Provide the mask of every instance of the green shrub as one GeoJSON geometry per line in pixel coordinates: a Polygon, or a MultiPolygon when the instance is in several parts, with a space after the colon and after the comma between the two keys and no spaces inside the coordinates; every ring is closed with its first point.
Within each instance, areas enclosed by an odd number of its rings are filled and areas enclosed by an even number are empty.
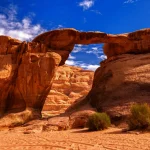
{"type": "Polygon", "coordinates": [[[131,108],[131,116],[129,118],[128,123],[127,121],[130,130],[141,129],[146,129],[150,127],[150,109],[149,105],[145,103],[146,104],[134,104],[131,108]]]}
{"type": "Polygon", "coordinates": [[[105,113],[95,113],[93,114],[89,117],[88,124],[87,124],[90,131],[94,131],[103,130],[107,128],[111,125],[111,122],[109,116],[105,113]]]}

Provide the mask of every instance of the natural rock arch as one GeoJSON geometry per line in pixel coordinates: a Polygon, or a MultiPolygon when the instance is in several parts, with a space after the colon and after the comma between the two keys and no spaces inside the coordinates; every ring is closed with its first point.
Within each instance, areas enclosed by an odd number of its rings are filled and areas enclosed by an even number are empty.
{"type": "Polygon", "coordinates": [[[74,29],[64,29],[60,30],[56,30],[47,32],[42,34],[38,36],[31,42],[24,42],[4,36],[0,36],[0,93],[1,91],[0,100],[0,116],[3,117],[0,122],[0,126],[8,126],[15,125],[14,118],[19,118],[19,120],[16,124],[21,124],[33,119],[41,117],[41,111],[45,101],[45,97],[46,97],[51,87],[53,77],[56,71],[57,67],[64,64],[75,44],[85,44],[108,43],[104,45],[104,52],[107,56],[109,60],[110,59],[117,55],[133,53],[137,54],[140,53],[148,53],[150,49],[149,38],[150,40],[150,29],[146,29],[137,31],[132,33],[120,34],[116,35],[99,32],[80,32],[74,29]],[[9,121],[5,122],[7,117],[9,121]],[[2,116],[7,115],[4,117],[2,116]]]}

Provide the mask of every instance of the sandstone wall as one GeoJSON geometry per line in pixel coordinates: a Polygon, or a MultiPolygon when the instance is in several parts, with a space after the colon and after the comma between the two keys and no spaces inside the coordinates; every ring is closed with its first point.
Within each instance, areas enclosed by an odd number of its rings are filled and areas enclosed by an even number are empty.
{"type": "Polygon", "coordinates": [[[63,111],[70,106],[73,102],[77,101],[82,97],[87,95],[90,90],[92,85],[94,72],[92,71],[84,70],[81,68],[73,66],[69,66],[66,65],[62,66],[61,66],[58,68],[54,78],[52,86],[48,96],[47,97],[44,106],[43,111],[49,111],[53,114],[56,110],[56,113],[64,112],[63,111]]]}

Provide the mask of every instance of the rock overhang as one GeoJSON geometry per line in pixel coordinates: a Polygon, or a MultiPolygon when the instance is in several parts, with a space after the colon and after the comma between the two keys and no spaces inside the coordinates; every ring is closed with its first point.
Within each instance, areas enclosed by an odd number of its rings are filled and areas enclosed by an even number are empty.
{"type": "Polygon", "coordinates": [[[134,54],[149,53],[150,51],[150,29],[148,28],[129,33],[117,34],[110,34],[102,32],[95,31],[85,32],[79,31],[75,29],[69,28],[65,28],[67,29],[61,29],[57,30],[49,31],[40,35],[39,35],[33,39],[33,42],[37,42],[42,43],[47,46],[50,50],[54,51],[62,56],[62,60],[60,64],[60,66],[64,64],[66,59],[69,57],[69,53],[73,50],[75,44],[97,44],[104,43],[103,51],[107,58],[118,55],[125,54],[130,54],[130,53],[134,54]]]}

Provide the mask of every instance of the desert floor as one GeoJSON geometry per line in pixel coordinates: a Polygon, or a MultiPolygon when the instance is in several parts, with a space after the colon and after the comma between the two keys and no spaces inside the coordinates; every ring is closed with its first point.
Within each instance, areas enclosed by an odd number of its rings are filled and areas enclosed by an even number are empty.
{"type": "Polygon", "coordinates": [[[125,133],[122,132],[121,129],[114,128],[110,128],[104,131],[90,132],[86,130],[88,129],[82,129],[63,131],[59,131],[39,132],[37,131],[33,133],[25,133],[27,132],[22,133],[11,131],[1,131],[0,134],[0,150],[150,150],[150,133],[141,133],[137,132],[125,133]]]}

